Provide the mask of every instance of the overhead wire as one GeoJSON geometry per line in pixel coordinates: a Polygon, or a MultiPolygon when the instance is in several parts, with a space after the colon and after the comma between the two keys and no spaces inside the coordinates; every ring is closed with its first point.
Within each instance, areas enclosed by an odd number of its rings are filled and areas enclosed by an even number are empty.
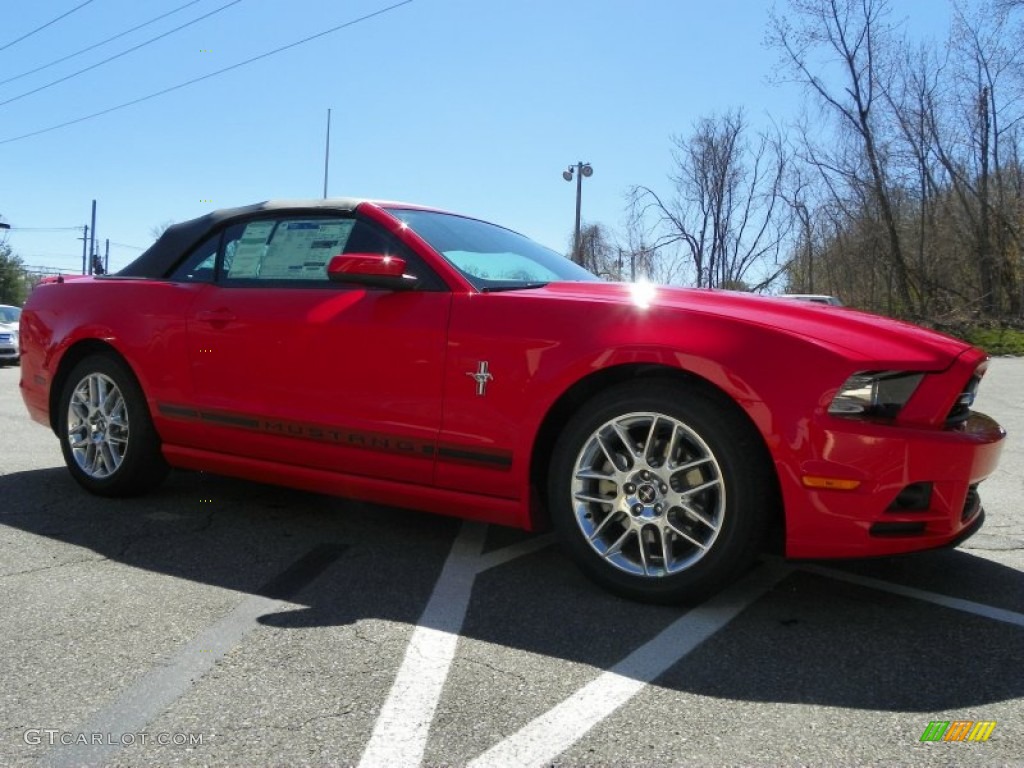
{"type": "Polygon", "coordinates": [[[29,232],[27,231],[38,232],[49,232],[72,231],[79,231],[83,228],[80,224],[79,226],[69,227],[19,227],[11,226],[9,231],[29,232]]]}
{"type": "Polygon", "coordinates": [[[84,2],[52,20],[12,41],[0,47],[0,52],[26,39],[68,16],[94,1],[92,0],[85,0],[84,2]]]}
{"type": "Polygon", "coordinates": [[[0,81],[0,86],[44,70],[97,48],[152,24],[202,1],[203,0],[190,0],[190,1],[174,9],[96,43],[43,65],[0,81]]]}
{"type": "Polygon", "coordinates": [[[63,77],[0,102],[1,107],[64,82],[131,53],[201,21],[243,1],[244,0],[229,0],[231,1],[199,17],[121,52],[63,77]]]}
{"type": "Polygon", "coordinates": [[[402,0],[402,1],[349,21],[303,39],[253,57],[221,69],[162,90],[91,114],[18,136],[0,140],[1,145],[29,138],[92,119],[144,102],[186,87],[212,78],[309,42],[345,28],[350,27],[408,4],[414,0],[402,0]]]}

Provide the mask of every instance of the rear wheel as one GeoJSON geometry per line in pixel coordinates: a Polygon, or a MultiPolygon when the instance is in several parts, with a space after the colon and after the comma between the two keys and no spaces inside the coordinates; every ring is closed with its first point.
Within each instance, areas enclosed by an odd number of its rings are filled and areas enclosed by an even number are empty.
{"type": "Polygon", "coordinates": [[[548,497],[552,519],[568,551],[588,576],[621,595],[652,602],[675,602],[698,599],[718,589],[748,567],[758,552],[775,493],[766,452],[757,432],[725,397],[692,387],[647,381],[620,385],[593,399],[570,421],[556,447],[549,477],[548,497]]]}
{"type": "Polygon", "coordinates": [[[143,493],[157,486],[167,474],[168,467],[160,451],[160,444],[141,389],[133,374],[123,361],[110,355],[93,354],[79,362],[67,378],[61,394],[58,421],[59,437],[66,464],[75,480],[92,493],[107,496],[128,496],[143,493]]]}

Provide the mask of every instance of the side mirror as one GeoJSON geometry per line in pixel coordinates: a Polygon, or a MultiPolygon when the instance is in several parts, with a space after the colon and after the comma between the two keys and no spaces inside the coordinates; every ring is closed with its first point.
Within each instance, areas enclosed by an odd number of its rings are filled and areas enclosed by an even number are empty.
{"type": "Polygon", "coordinates": [[[332,282],[351,283],[377,288],[396,290],[406,290],[415,288],[420,281],[416,276],[406,273],[406,262],[403,258],[378,254],[354,253],[338,255],[331,258],[327,267],[327,276],[332,282]]]}

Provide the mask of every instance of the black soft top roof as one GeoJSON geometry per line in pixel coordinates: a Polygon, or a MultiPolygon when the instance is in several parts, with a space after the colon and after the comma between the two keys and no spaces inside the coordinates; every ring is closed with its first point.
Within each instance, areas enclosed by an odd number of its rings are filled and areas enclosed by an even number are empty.
{"type": "Polygon", "coordinates": [[[118,272],[118,276],[133,277],[158,278],[164,277],[187,249],[196,244],[213,232],[219,225],[236,218],[264,212],[269,213],[280,211],[299,213],[338,212],[351,212],[365,200],[350,198],[333,198],[324,200],[281,200],[267,201],[247,206],[217,210],[203,216],[168,227],[154,243],[135,260],[118,272]]]}

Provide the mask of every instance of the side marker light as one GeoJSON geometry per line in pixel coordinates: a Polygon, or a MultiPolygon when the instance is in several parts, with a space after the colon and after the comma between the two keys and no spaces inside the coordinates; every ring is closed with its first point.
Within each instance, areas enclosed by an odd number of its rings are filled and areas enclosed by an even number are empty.
{"type": "Polygon", "coordinates": [[[802,481],[803,485],[808,488],[835,490],[854,490],[860,486],[861,481],[848,479],[816,476],[803,476],[802,481]]]}

